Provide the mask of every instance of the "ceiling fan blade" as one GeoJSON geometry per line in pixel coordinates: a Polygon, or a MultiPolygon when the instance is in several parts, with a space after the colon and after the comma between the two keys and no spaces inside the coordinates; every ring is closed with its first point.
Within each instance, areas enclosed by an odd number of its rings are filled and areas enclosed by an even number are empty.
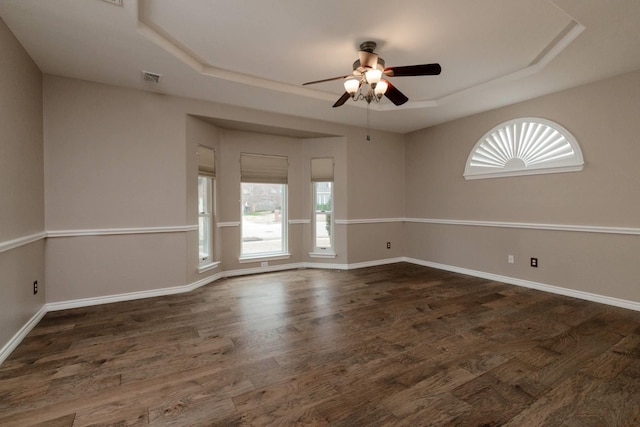
{"type": "Polygon", "coordinates": [[[353,74],[349,74],[349,75],[342,76],[329,78],[320,80],[303,83],[303,87],[305,85],[309,85],[319,83],[331,81],[336,80],[345,79],[351,77],[353,77],[353,74]]]}
{"type": "Polygon", "coordinates": [[[349,93],[347,92],[345,92],[335,103],[333,106],[333,108],[341,106],[351,97],[349,93]]]}
{"type": "Polygon", "coordinates": [[[397,106],[401,105],[405,103],[409,100],[406,96],[388,81],[384,80],[388,85],[387,89],[384,94],[387,98],[397,106]]]}
{"type": "Polygon", "coordinates": [[[384,70],[384,73],[388,76],[392,77],[411,76],[438,75],[441,73],[441,67],[437,62],[432,64],[426,64],[406,66],[393,67],[389,67],[384,70]]]}

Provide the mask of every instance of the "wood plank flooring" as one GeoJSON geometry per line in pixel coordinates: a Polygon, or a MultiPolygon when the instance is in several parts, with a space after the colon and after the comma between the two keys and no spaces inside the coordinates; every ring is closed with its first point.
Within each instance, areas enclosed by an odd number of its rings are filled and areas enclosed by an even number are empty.
{"type": "Polygon", "coordinates": [[[0,368],[0,426],[174,425],[269,426],[307,425],[318,426],[640,426],[640,313],[410,264],[402,263],[350,271],[298,270],[220,280],[190,293],[48,313],[0,368]]]}

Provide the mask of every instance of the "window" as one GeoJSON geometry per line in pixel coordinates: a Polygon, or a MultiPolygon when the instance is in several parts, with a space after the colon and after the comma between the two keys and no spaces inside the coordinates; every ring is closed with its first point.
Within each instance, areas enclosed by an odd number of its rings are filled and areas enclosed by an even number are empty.
{"type": "Polygon", "coordinates": [[[476,144],[468,157],[464,174],[465,179],[494,178],[496,177],[578,171],[582,170],[584,164],[581,150],[575,138],[564,128],[558,124],[551,121],[539,118],[520,118],[500,124],[485,134],[476,144]]]}
{"type": "Polygon", "coordinates": [[[198,202],[199,258],[199,264],[208,264],[213,262],[213,252],[212,247],[213,227],[212,198],[213,178],[206,176],[198,176],[198,202]]]}
{"type": "Polygon", "coordinates": [[[286,157],[245,154],[241,154],[241,161],[241,258],[266,257],[281,255],[287,255],[287,224],[287,173],[288,163],[286,157]]]}
{"type": "Polygon", "coordinates": [[[198,230],[199,266],[201,267],[213,264],[213,233],[214,225],[213,194],[215,171],[215,151],[209,147],[199,146],[198,151],[198,167],[199,171],[198,182],[198,230]]]}
{"type": "Polygon", "coordinates": [[[286,253],[286,184],[242,183],[242,245],[241,256],[250,256],[286,253]]]}
{"type": "Polygon", "coordinates": [[[328,252],[333,253],[333,211],[332,207],[333,199],[333,182],[314,182],[313,185],[314,208],[313,223],[314,237],[313,235],[314,246],[313,251],[317,253],[328,252]]]}
{"type": "Polygon", "coordinates": [[[311,176],[313,196],[312,228],[313,232],[313,251],[311,255],[321,256],[334,253],[333,236],[334,223],[333,206],[333,181],[334,167],[333,158],[315,158],[311,160],[311,176]]]}

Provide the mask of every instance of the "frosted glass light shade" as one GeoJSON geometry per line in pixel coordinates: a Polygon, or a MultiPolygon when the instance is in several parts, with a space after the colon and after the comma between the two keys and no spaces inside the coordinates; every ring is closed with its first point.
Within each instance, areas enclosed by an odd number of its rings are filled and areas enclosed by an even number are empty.
{"type": "Polygon", "coordinates": [[[377,83],[377,84],[374,91],[376,96],[381,97],[386,91],[388,87],[388,83],[386,81],[382,80],[377,83]]]}
{"type": "Polygon", "coordinates": [[[382,71],[378,69],[371,69],[367,71],[366,70],[365,77],[366,79],[369,84],[377,84],[381,79],[382,75],[382,71]]]}
{"type": "Polygon", "coordinates": [[[345,81],[344,85],[346,92],[347,92],[351,95],[355,94],[356,93],[358,89],[360,84],[359,80],[355,79],[350,79],[345,81]]]}

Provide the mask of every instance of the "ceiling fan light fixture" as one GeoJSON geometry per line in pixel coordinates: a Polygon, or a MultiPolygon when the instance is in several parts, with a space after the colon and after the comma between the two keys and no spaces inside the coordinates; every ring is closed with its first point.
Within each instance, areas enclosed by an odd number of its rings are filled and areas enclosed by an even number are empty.
{"type": "Polygon", "coordinates": [[[303,83],[303,86],[337,80],[344,80],[345,93],[334,103],[333,108],[344,105],[349,98],[355,101],[363,100],[368,103],[381,101],[383,96],[389,99],[394,105],[399,106],[404,104],[410,99],[388,81],[381,78],[397,77],[439,75],[442,67],[437,63],[390,67],[386,67],[385,61],[374,52],[377,45],[374,41],[366,41],[360,44],[359,57],[353,64],[353,70],[351,74],[303,83]]]}
{"type": "Polygon", "coordinates": [[[352,96],[355,95],[358,90],[360,85],[360,81],[357,79],[349,79],[344,82],[344,86],[347,93],[348,93],[352,96]]]}
{"type": "Polygon", "coordinates": [[[381,80],[382,76],[382,72],[381,70],[376,68],[377,69],[371,69],[366,71],[365,76],[367,83],[368,83],[373,86],[377,84],[381,80]]]}
{"type": "Polygon", "coordinates": [[[375,88],[374,91],[375,95],[380,99],[385,93],[388,87],[388,83],[386,81],[382,80],[377,83],[375,88]]]}

